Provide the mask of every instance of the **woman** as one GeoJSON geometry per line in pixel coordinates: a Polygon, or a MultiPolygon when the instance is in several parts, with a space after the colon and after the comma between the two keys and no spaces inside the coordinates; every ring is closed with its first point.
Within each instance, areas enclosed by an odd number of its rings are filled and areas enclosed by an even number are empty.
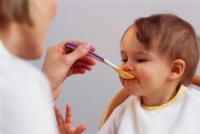
{"type": "MultiPolygon", "coordinates": [[[[60,92],[62,86],[65,79],[72,74],[83,73],[87,70],[91,70],[92,66],[95,64],[94,60],[86,56],[89,51],[95,49],[90,45],[84,45],[80,42],[75,42],[81,45],[74,52],[64,47],[64,43],[63,42],[48,49],[46,59],[42,69],[48,78],[40,71],[31,66],[26,60],[35,59],[39,58],[43,52],[44,44],[49,23],[56,13],[57,0],[0,0],[0,134],[56,134],[58,133],[53,110],[53,99],[56,99],[60,92]]],[[[78,129],[79,133],[84,130],[78,129]]]]}

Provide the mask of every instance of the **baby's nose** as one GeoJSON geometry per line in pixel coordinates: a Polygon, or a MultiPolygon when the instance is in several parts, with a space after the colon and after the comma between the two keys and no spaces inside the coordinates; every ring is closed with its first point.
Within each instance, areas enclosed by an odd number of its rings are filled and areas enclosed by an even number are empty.
{"type": "Polygon", "coordinates": [[[129,64],[125,64],[121,66],[122,70],[129,72],[129,71],[133,71],[134,69],[134,67],[129,64]]]}

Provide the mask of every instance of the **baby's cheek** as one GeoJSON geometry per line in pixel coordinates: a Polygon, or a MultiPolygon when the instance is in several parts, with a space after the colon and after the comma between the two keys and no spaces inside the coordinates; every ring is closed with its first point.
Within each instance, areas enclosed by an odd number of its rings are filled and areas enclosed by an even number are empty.
{"type": "Polygon", "coordinates": [[[144,69],[140,69],[139,80],[142,82],[147,82],[151,80],[154,76],[156,74],[150,74],[152,73],[148,70],[144,69]]]}
{"type": "Polygon", "coordinates": [[[119,79],[122,85],[124,86],[124,82],[122,77],[119,76],[119,79]]]}

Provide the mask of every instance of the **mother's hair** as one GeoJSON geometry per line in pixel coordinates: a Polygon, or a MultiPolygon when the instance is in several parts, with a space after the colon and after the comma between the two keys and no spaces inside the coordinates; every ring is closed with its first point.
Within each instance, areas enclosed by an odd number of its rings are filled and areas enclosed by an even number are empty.
{"type": "Polygon", "coordinates": [[[30,2],[32,1],[28,0],[0,0],[0,24],[1,24],[9,22],[28,23],[26,24],[31,25],[33,25],[33,23],[30,12],[30,2]]]}

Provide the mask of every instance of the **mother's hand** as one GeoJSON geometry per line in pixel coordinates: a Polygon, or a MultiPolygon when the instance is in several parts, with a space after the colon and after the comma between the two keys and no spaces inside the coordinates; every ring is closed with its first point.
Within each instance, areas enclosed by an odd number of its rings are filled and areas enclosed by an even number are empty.
{"type": "Polygon", "coordinates": [[[51,85],[53,92],[53,99],[55,99],[59,96],[64,80],[69,76],[75,74],[84,74],[87,70],[89,71],[91,70],[93,65],[95,65],[95,60],[87,55],[88,52],[90,51],[94,51],[94,47],[90,45],[85,45],[84,43],[75,41],[74,43],[78,44],[80,46],[75,50],[73,51],[72,49],[68,48],[64,45],[66,43],[62,43],[49,48],[48,47],[47,53],[44,64],[42,69],[43,71],[47,76],[51,84],[51,85]]]}

